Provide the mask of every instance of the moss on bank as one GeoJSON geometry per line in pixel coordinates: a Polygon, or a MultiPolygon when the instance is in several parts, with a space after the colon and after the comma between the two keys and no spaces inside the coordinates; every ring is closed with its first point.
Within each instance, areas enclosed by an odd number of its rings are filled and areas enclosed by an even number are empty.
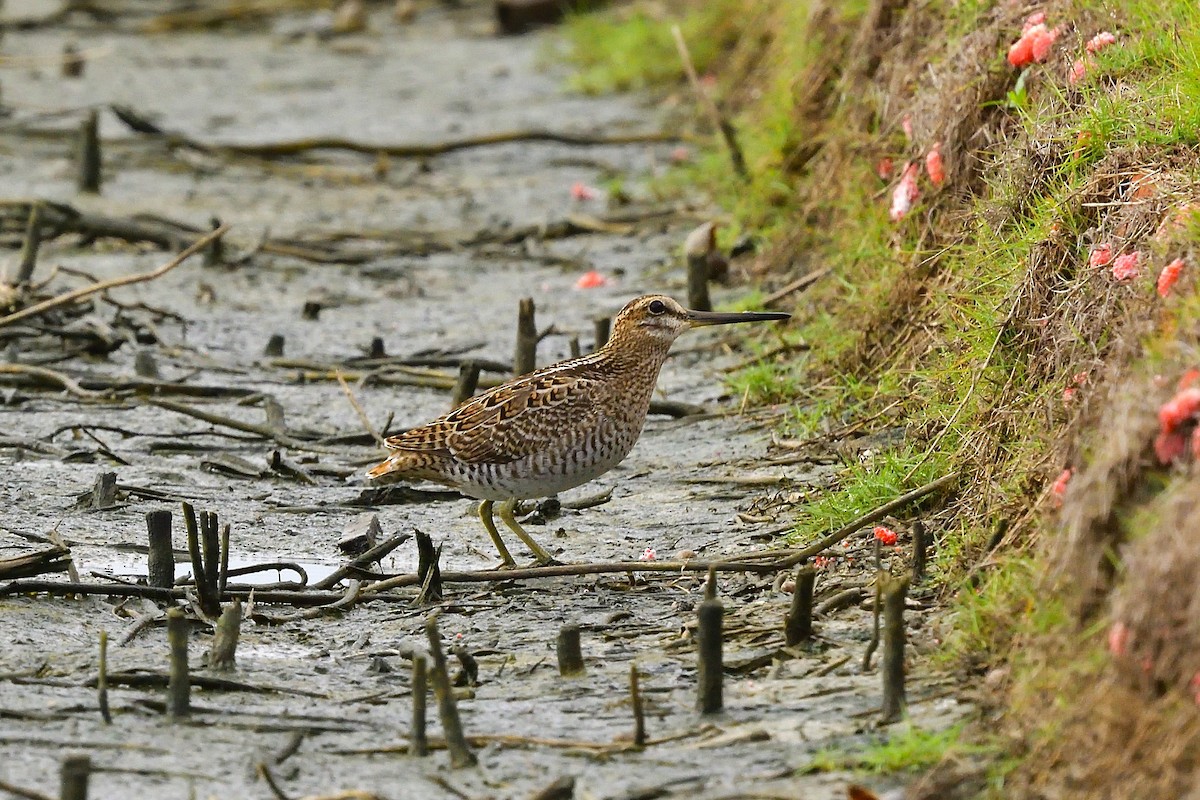
{"type": "MultiPolygon", "coordinates": [[[[1186,467],[1158,464],[1151,448],[1158,410],[1186,369],[1199,364],[1200,299],[1195,291],[1197,225],[1190,210],[1200,179],[1200,9],[1190,0],[1049,2],[1036,8],[986,0],[929,3],[750,0],[678,2],[657,7],[661,29],[678,18],[714,79],[714,96],[735,122],[752,176],[743,182],[716,143],[664,182],[662,190],[702,186],[733,218],[726,241],[751,233],[766,245],[741,271],[771,288],[807,272],[828,268],[828,275],[792,300],[798,321],[793,340],[809,346],[759,361],[731,379],[734,388],[756,402],[796,402],[783,433],[817,447],[830,445],[828,431],[903,432],[897,444],[849,464],[832,490],[797,509],[795,538],[806,540],[949,471],[961,476],[956,490],[918,512],[938,534],[937,573],[953,618],[953,661],[972,675],[990,674],[1010,735],[1004,796],[1093,796],[1134,797],[1186,787],[1200,745],[1188,688],[1200,665],[1180,658],[1159,670],[1164,621],[1121,602],[1153,588],[1123,568],[1147,535],[1174,561],[1200,549],[1200,544],[1167,535],[1161,518],[1196,520],[1163,499],[1188,481],[1186,467]],[[947,179],[937,186],[923,173],[913,210],[894,222],[887,207],[906,163],[921,165],[935,148],[943,159],[947,179]],[[1013,68],[1005,54],[1035,10],[1059,33],[1044,62],[1013,68]],[[1117,624],[1136,629],[1155,681],[1129,673],[1127,653],[1104,636],[1117,624]],[[1169,746],[1138,753],[1139,766],[1118,776],[1114,765],[1129,754],[1129,731],[1175,737],[1169,746]],[[1184,258],[1184,278],[1164,298],[1156,294],[1156,277],[1173,258],[1184,258]],[[1119,280],[1097,251],[1137,256],[1139,275],[1119,280]],[[1116,755],[1082,764],[1087,735],[1116,749],[1116,755]],[[1115,33],[1116,43],[1092,53],[1087,43],[1102,30],[1115,33]],[[1070,785],[1061,775],[1087,776],[1070,785]]],[[[643,69],[647,80],[680,80],[667,46],[624,52],[622,69],[643,69]]],[[[616,52],[582,20],[575,23],[575,53],[594,70],[604,71],[616,52]]],[[[1200,625],[1167,628],[1200,650],[1200,625]]]]}

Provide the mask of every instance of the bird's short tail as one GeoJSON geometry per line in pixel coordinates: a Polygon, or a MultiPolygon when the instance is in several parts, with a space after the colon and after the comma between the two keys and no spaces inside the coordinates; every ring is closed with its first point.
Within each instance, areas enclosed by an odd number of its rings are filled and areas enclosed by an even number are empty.
{"type": "Polygon", "coordinates": [[[395,460],[391,458],[388,459],[370,469],[367,473],[367,477],[378,482],[385,482],[398,479],[395,460]]]}

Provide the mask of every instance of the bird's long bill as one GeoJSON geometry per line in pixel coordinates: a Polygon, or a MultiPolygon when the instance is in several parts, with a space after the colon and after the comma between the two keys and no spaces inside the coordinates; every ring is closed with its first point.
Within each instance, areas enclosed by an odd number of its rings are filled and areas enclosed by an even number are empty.
{"type": "Polygon", "coordinates": [[[779,320],[790,319],[790,314],[779,312],[712,312],[688,310],[687,315],[692,327],[696,327],[749,322],[779,320]]]}

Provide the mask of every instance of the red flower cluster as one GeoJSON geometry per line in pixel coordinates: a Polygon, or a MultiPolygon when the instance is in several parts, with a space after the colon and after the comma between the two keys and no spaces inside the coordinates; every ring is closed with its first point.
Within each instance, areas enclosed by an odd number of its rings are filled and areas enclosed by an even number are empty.
{"type": "Polygon", "coordinates": [[[1195,426],[1197,415],[1200,411],[1200,388],[1191,385],[1181,388],[1171,400],[1161,406],[1158,413],[1160,432],[1154,443],[1155,452],[1161,464],[1168,464],[1176,460],[1186,452],[1190,438],[1193,454],[1200,454],[1200,429],[1195,426]]]}
{"type": "Polygon", "coordinates": [[[917,182],[919,165],[915,162],[909,162],[905,166],[901,179],[893,191],[892,202],[889,213],[890,219],[894,222],[901,220],[911,209],[913,204],[919,196],[920,192],[917,182]]]}
{"type": "Polygon", "coordinates": [[[1043,62],[1048,55],[1052,46],[1059,36],[1059,28],[1050,29],[1045,25],[1045,12],[1037,12],[1029,16],[1025,21],[1021,37],[1010,46],[1007,56],[1008,62],[1014,67],[1023,67],[1034,62],[1043,62]]]}
{"type": "Polygon", "coordinates": [[[580,290],[598,288],[608,285],[608,279],[602,274],[593,270],[582,274],[576,281],[575,288],[580,290]]]}
{"type": "Polygon", "coordinates": [[[1089,254],[1089,265],[1094,268],[1106,266],[1112,262],[1113,256],[1111,246],[1107,243],[1101,243],[1092,248],[1089,254]]]}
{"type": "MultiPolygon", "coordinates": [[[[1077,84],[1094,65],[1093,60],[1088,56],[1084,58],[1075,60],[1068,75],[1068,82],[1072,85],[1077,84]]],[[[1088,53],[1093,54],[1115,43],[1116,39],[1115,35],[1107,31],[1102,31],[1090,39],[1085,46],[1088,53]]]]}
{"type": "Polygon", "coordinates": [[[1167,297],[1173,287],[1178,280],[1182,272],[1185,263],[1182,258],[1176,258],[1164,267],[1160,273],[1157,280],[1157,293],[1162,297],[1167,297]]]}
{"type": "Polygon", "coordinates": [[[880,541],[882,545],[889,546],[895,545],[898,539],[897,533],[883,526],[876,526],[873,530],[874,538],[880,541]]]}
{"type": "Polygon", "coordinates": [[[941,143],[936,141],[926,156],[925,161],[925,167],[930,180],[935,186],[939,186],[944,182],[945,178],[943,159],[940,150],[941,143]]]}
{"type": "Polygon", "coordinates": [[[1140,268],[1141,254],[1137,250],[1117,257],[1113,263],[1112,272],[1113,278],[1119,282],[1127,282],[1137,278],[1140,273],[1140,268]]]}
{"type": "Polygon", "coordinates": [[[1056,507],[1061,506],[1068,486],[1073,474],[1073,468],[1067,468],[1062,471],[1052,484],[1050,490],[1051,495],[1054,499],[1056,507]]]}

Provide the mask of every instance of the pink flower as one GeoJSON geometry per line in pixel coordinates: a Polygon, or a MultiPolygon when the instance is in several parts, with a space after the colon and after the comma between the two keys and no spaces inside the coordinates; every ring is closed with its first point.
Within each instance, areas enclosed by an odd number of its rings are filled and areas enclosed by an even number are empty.
{"type": "Polygon", "coordinates": [[[913,204],[919,196],[919,191],[917,180],[919,165],[915,162],[908,162],[905,166],[902,177],[893,192],[892,202],[888,217],[894,222],[899,221],[910,211],[913,204]]]}
{"type": "Polygon", "coordinates": [[[1156,456],[1160,464],[1167,465],[1179,458],[1187,449],[1187,440],[1182,433],[1175,431],[1161,431],[1154,441],[1154,448],[1156,456]]]}
{"type": "Polygon", "coordinates": [[[932,147],[926,156],[925,164],[926,171],[932,183],[936,186],[940,186],[945,181],[945,175],[942,156],[940,150],[940,142],[936,142],[932,147]]]}
{"type": "Polygon", "coordinates": [[[1128,650],[1128,644],[1130,636],[1130,631],[1125,623],[1118,621],[1111,626],[1108,633],[1107,642],[1108,649],[1111,654],[1118,657],[1124,657],[1128,650]]]}
{"type": "Polygon", "coordinates": [[[1193,430],[1191,438],[1191,449],[1194,458],[1200,459],[1200,425],[1193,430]]]}
{"type": "Polygon", "coordinates": [[[1040,63],[1044,61],[1048,55],[1052,46],[1059,36],[1059,28],[1047,29],[1043,26],[1035,26],[1028,34],[1032,37],[1031,50],[1033,61],[1040,63]]]}
{"type": "Polygon", "coordinates": [[[603,287],[607,285],[609,281],[605,276],[598,272],[593,270],[582,274],[576,281],[575,288],[579,290],[583,290],[603,287]]]}
{"type": "Polygon", "coordinates": [[[1116,42],[1115,35],[1107,31],[1102,31],[1090,39],[1086,45],[1086,50],[1090,53],[1095,53],[1116,42]]]}
{"type": "Polygon", "coordinates": [[[894,171],[894,161],[889,157],[883,157],[877,163],[875,172],[881,180],[889,181],[894,171]]]}
{"type": "Polygon", "coordinates": [[[670,160],[674,163],[683,163],[688,162],[691,158],[691,152],[689,148],[685,146],[680,146],[673,149],[670,154],[670,160]]]}
{"type": "Polygon", "coordinates": [[[1197,381],[1200,381],[1200,369],[1196,368],[1190,368],[1183,373],[1177,384],[1177,391],[1181,391],[1196,385],[1197,381]]]}
{"type": "Polygon", "coordinates": [[[643,551],[638,560],[651,561],[656,560],[656,550],[650,547],[646,547],[643,551]]]}
{"type": "Polygon", "coordinates": [[[907,139],[911,141],[913,137],[913,131],[912,118],[911,114],[906,114],[902,119],[901,123],[902,129],[907,139]]]}
{"type": "Polygon", "coordinates": [[[1072,403],[1077,390],[1072,387],[1067,387],[1063,389],[1062,397],[1063,405],[1068,406],[1072,403]]]}
{"type": "Polygon", "coordinates": [[[1073,62],[1068,75],[1068,81],[1069,85],[1076,85],[1085,75],[1090,66],[1090,60],[1078,59],[1073,62]]]}
{"type": "Polygon", "coordinates": [[[1027,33],[1033,28],[1038,25],[1043,25],[1046,19],[1046,15],[1044,11],[1032,12],[1024,21],[1022,29],[1022,35],[1027,33]]]}
{"type": "Polygon", "coordinates": [[[1157,293],[1162,297],[1167,297],[1175,284],[1178,280],[1184,266],[1184,260],[1181,258],[1176,258],[1164,267],[1160,273],[1157,280],[1157,293]]]}
{"type": "Polygon", "coordinates": [[[572,199],[578,202],[589,201],[596,199],[599,195],[599,190],[589,186],[577,180],[571,187],[570,191],[572,199]]]}
{"type": "MultiPolygon", "coordinates": [[[[1039,62],[1046,61],[1046,56],[1050,55],[1050,48],[1058,38],[1058,28],[1047,28],[1045,22],[1031,23],[1026,19],[1025,29],[1021,33],[1021,38],[1017,39],[1008,50],[1008,63],[1016,67],[1022,67],[1035,61],[1039,62]]],[[[1046,19],[1043,13],[1042,20],[1046,19]]],[[[1034,19],[1035,15],[1029,19],[1034,19]]]]}
{"type": "Polygon", "coordinates": [[[1107,266],[1113,259],[1111,247],[1108,243],[1102,243],[1093,248],[1089,254],[1089,265],[1092,267],[1100,267],[1107,266]]]}
{"type": "Polygon", "coordinates": [[[823,556],[815,556],[813,560],[814,567],[819,570],[824,570],[830,565],[830,558],[823,556]]]}
{"type": "Polygon", "coordinates": [[[1113,262],[1112,271],[1113,278],[1119,282],[1126,282],[1134,279],[1138,277],[1140,273],[1140,252],[1135,251],[1117,257],[1113,262]]]}
{"type": "Polygon", "coordinates": [[[1063,470],[1051,485],[1050,492],[1054,500],[1056,506],[1061,506],[1069,483],[1073,475],[1073,469],[1068,468],[1063,470]]]}
{"type": "Polygon", "coordinates": [[[1161,406],[1158,413],[1161,430],[1165,433],[1173,432],[1186,422],[1191,420],[1200,409],[1200,388],[1192,386],[1181,390],[1170,400],[1161,406]]]}
{"type": "Polygon", "coordinates": [[[898,537],[896,533],[888,528],[881,526],[876,526],[873,530],[874,538],[880,541],[883,545],[888,546],[896,544],[898,537]]]}

